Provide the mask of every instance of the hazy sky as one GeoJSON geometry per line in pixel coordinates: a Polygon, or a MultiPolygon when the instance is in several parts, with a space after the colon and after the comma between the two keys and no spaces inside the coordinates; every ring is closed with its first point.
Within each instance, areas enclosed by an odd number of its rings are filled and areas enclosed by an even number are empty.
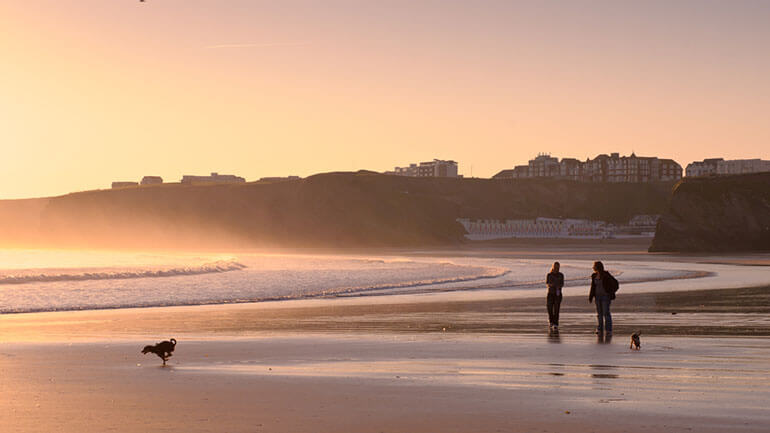
{"type": "Polygon", "coordinates": [[[176,182],[183,174],[234,173],[253,181],[258,177],[360,169],[382,170],[434,157],[459,161],[461,174],[488,177],[547,151],[555,156],[585,158],[612,151],[673,158],[684,166],[694,159],[719,156],[730,158],[770,157],[770,1],[531,1],[373,1],[139,0],[1,0],[0,9],[0,198],[31,197],[108,187],[112,180],[137,180],[144,175],[159,175],[176,182]]]}

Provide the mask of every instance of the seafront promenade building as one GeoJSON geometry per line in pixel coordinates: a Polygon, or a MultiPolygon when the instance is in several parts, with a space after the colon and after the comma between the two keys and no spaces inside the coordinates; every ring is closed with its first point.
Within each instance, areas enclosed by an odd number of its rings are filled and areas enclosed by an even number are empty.
{"type": "Polygon", "coordinates": [[[712,158],[701,161],[694,161],[686,166],[686,177],[697,177],[719,175],[742,174],[764,172],[770,172],[770,161],[758,159],[726,160],[722,158],[712,158]]]}
{"type": "Polygon", "coordinates": [[[183,184],[208,184],[215,183],[213,184],[228,183],[241,183],[245,182],[245,178],[233,175],[221,175],[216,172],[213,172],[208,176],[184,175],[180,182],[183,184]]]}
{"type": "Polygon", "coordinates": [[[659,215],[635,215],[627,224],[613,224],[602,221],[579,219],[545,218],[505,220],[484,219],[476,220],[464,218],[456,220],[463,226],[466,231],[465,237],[470,240],[487,240],[513,238],[535,239],[539,238],[556,239],[592,239],[615,238],[653,238],[659,215]]]}
{"type": "Polygon", "coordinates": [[[573,158],[565,158],[560,161],[548,154],[540,154],[525,166],[517,166],[512,169],[504,170],[495,175],[492,179],[543,178],[557,178],[588,182],[620,182],[639,183],[677,180],[682,178],[682,169],[680,165],[671,159],[662,159],[655,157],[640,157],[633,154],[621,157],[617,152],[609,155],[603,154],[583,162],[573,158]]]}
{"type": "Polygon", "coordinates": [[[450,160],[444,160],[434,159],[433,161],[421,162],[418,164],[414,163],[404,167],[395,167],[393,171],[388,171],[384,174],[391,175],[418,177],[450,177],[454,178],[458,177],[458,166],[457,162],[450,160]]]}

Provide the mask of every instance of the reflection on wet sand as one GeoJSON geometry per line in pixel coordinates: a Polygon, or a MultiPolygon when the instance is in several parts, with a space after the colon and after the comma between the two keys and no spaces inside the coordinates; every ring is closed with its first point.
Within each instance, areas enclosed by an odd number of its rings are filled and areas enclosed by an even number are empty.
{"type": "MultiPolygon", "coordinates": [[[[591,376],[592,378],[603,379],[615,379],[619,378],[619,375],[614,373],[592,373],[591,376]]],[[[593,370],[604,371],[614,371],[619,367],[604,365],[595,365],[593,364],[588,366],[593,370]]],[[[605,344],[609,343],[605,338],[604,342],[605,344]]]]}
{"type": "Polygon", "coordinates": [[[557,343],[555,344],[561,343],[561,336],[558,330],[549,330],[547,341],[550,343],[557,343]]]}

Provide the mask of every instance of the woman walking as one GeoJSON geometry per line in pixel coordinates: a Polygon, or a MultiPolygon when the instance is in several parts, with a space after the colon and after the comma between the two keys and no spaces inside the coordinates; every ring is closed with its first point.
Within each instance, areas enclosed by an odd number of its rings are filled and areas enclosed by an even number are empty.
{"type": "Polygon", "coordinates": [[[593,265],[594,272],[591,276],[591,286],[589,296],[589,304],[595,297],[595,302],[597,314],[597,325],[596,334],[610,336],[612,335],[612,319],[610,311],[610,306],[611,300],[615,299],[615,293],[618,287],[617,281],[609,272],[605,271],[602,261],[596,261],[593,265]]]}
{"type": "Polygon", "coordinates": [[[548,275],[547,273],[546,281],[548,290],[547,297],[547,308],[549,319],[549,330],[554,331],[558,331],[560,305],[562,298],[562,290],[564,283],[564,277],[560,271],[560,263],[555,261],[548,275]]]}

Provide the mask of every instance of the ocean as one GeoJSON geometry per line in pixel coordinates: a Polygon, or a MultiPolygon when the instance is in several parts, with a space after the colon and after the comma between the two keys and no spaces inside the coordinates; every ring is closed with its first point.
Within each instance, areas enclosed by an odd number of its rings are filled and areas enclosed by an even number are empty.
{"type": "MultiPolygon", "coordinates": [[[[551,260],[471,257],[453,257],[279,254],[251,253],[222,254],[144,253],[90,251],[0,250],[0,313],[12,313],[234,303],[330,297],[351,297],[489,290],[511,293],[543,291],[545,276],[550,267],[551,260]]],[[[618,277],[623,287],[644,286],[677,280],[691,289],[696,280],[711,280],[718,274],[704,269],[725,269],[714,264],[699,270],[697,265],[680,263],[620,261],[608,264],[608,268],[618,277]]],[[[591,264],[589,260],[566,260],[561,263],[567,286],[577,291],[587,287],[591,264]]]]}

